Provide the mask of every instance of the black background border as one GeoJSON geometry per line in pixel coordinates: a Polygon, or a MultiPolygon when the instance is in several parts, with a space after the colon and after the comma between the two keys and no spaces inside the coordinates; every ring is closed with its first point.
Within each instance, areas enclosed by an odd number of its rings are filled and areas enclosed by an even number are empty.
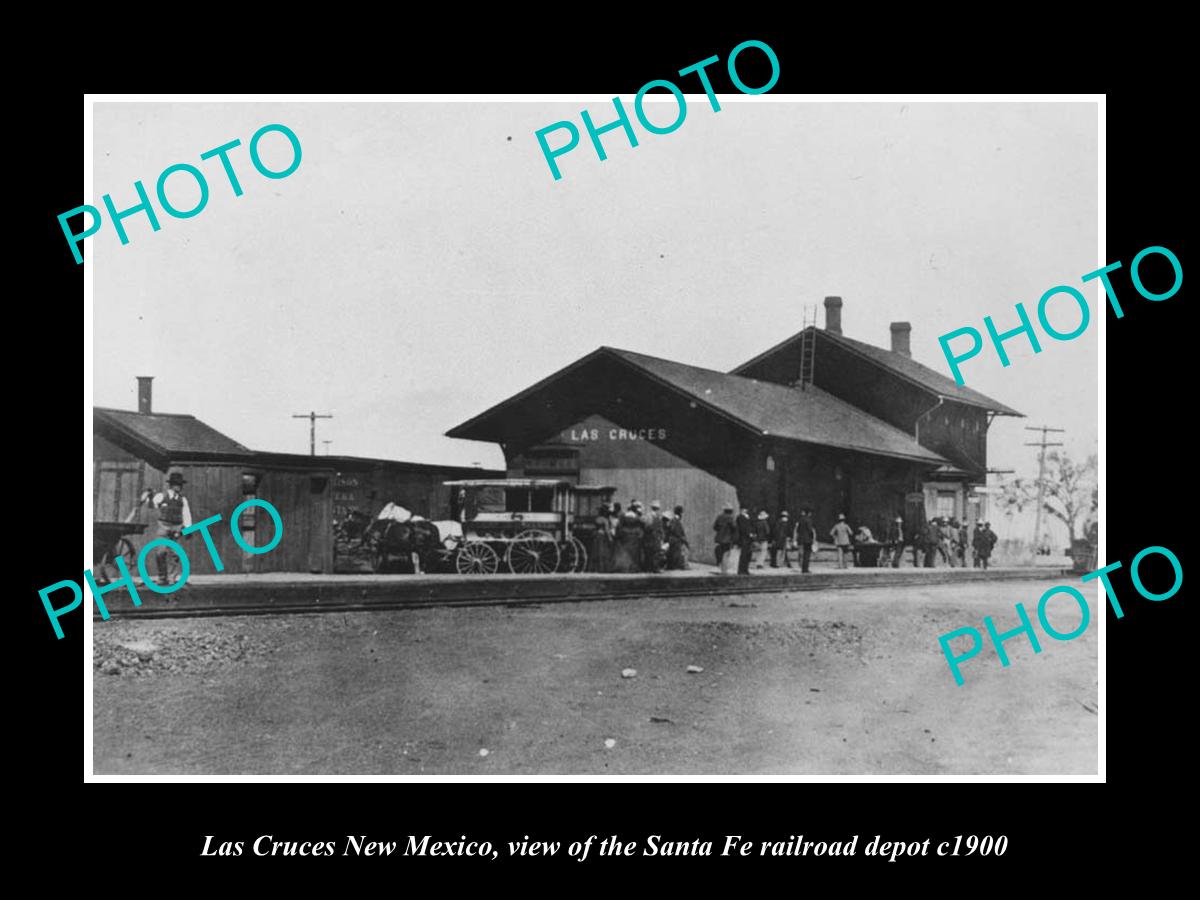
{"type": "MultiPolygon", "coordinates": [[[[31,774],[25,821],[41,849],[58,854],[64,841],[93,856],[149,849],[148,861],[203,880],[258,876],[317,885],[352,870],[347,860],[206,860],[198,856],[205,834],[247,842],[264,833],[292,840],[343,840],[348,833],[398,841],[408,834],[507,840],[525,836],[567,842],[593,834],[722,840],[724,834],[776,840],[803,833],[817,839],[934,839],[963,834],[1008,834],[1011,847],[1003,859],[915,860],[893,864],[860,856],[850,860],[705,858],[479,861],[453,858],[356,861],[353,871],[444,873],[474,879],[502,867],[528,875],[582,872],[623,878],[646,869],[660,876],[743,877],[747,871],[849,873],[894,881],[1001,870],[1091,862],[1115,842],[1128,853],[1140,842],[1168,838],[1156,824],[1153,836],[1122,817],[1165,796],[1181,765],[1179,730],[1189,724],[1181,699],[1186,653],[1168,638],[1185,639],[1185,589],[1163,604],[1137,599],[1128,580],[1128,562],[1137,551],[1154,543],[1172,548],[1186,568],[1187,454],[1186,414],[1190,409],[1185,287],[1166,303],[1143,302],[1128,282],[1128,263],[1146,245],[1169,246],[1187,269],[1182,218],[1184,142],[1174,135],[1182,100],[1166,89],[1107,92],[1107,249],[1104,262],[1124,261],[1114,280],[1127,313],[1120,321],[1107,311],[1107,559],[1127,566],[1113,578],[1127,613],[1120,621],[1107,612],[1107,778],[1110,785],[977,783],[955,784],[445,784],[348,785],[343,784],[83,785],[81,612],[63,618],[67,639],[55,641],[35,591],[57,580],[79,578],[79,515],[69,497],[83,474],[75,444],[88,420],[64,323],[82,295],[82,268],[75,265],[54,217],[86,201],[79,187],[83,94],[70,85],[22,101],[38,132],[20,225],[33,233],[17,243],[37,260],[19,293],[11,343],[24,368],[10,380],[24,447],[37,448],[31,474],[19,476],[13,512],[37,521],[36,536],[22,536],[16,605],[24,661],[9,685],[31,774]],[[1119,807],[1102,802],[1097,790],[1121,789],[1119,807]]],[[[530,38],[529,45],[473,48],[458,40],[448,66],[446,42],[406,45],[402,54],[345,67],[333,81],[326,70],[264,77],[264,67],[214,80],[212,70],[96,79],[94,89],[174,92],[327,91],[598,93],[630,97],[642,83],[755,37],[772,45],[781,60],[781,79],[771,93],[822,91],[1103,91],[1112,78],[1073,71],[1055,79],[1002,84],[940,72],[900,77],[850,71],[813,52],[812,36],[751,29],[730,38],[715,31],[698,36],[617,40],[610,34],[589,45],[572,33],[569,49],[530,38]]],[[[743,75],[749,84],[762,83],[749,65],[743,75]]],[[[96,354],[130,352],[130,348],[96,348],[96,354]]],[[[716,90],[730,90],[713,66],[716,90]]]]}

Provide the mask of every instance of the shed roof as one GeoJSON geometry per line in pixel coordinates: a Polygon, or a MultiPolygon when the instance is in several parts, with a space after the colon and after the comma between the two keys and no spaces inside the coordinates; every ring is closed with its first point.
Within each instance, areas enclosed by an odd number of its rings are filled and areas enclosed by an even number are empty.
{"type": "MultiPolygon", "coordinates": [[[[816,331],[819,339],[829,340],[883,367],[899,377],[916,384],[936,395],[968,405],[979,407],[1003,415],[1024,416],[1016,410],[966,386],[958,385],[955,381],[901,353],[874,346],[839,334],[809,326],[816,331]]],[[[804,329],[731,371],[738,374],[777,353],[789,348],[799,340],[804,329]]]]}
{"type": "Polygon", "coordinates": [[[252,451],[258,465],[308,469],[334,469],[340,472],[366,472],[377,469],[383,469],[393,474],[419,474],[442,475],[447,477],[462,476],[494,477],[503,478],[505,470],[470,466],[423,463],[378,458],[328,454],[315,455],[267,451],[252,451]]]}
{"type": "Polygon", "coordinates": [[[249,449],[189,414],[142,413],[98,407],[93,410],[95,425],[121,443],[131,443],[144,457],[170,461],[180,459],[246,458],[253,454],[249,449]]]}

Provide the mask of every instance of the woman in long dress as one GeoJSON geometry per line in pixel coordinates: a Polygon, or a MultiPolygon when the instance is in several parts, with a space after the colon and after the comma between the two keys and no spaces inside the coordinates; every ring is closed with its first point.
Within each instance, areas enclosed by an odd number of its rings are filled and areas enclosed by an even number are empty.
{"type": "Polygon", "coordinates": [[[612,572],[627,573],[640,571],[641,544],[644,533],[644,528],[636,504],[631,504],[630,508],[621,516],[614,545],[612,572]]]}
{"type": "Polygon", "coordinates": [[[667,569],[685,570],[689,568],[688,561],[688,552],[689,546],[682,520],[683,506],[675,506],[674,515],[667,522],[665,528],[668,545],[667,569]]]}
{"type": "Polygon", "coordinates": [[[610,509],[608,504],[602,504],[595,520],[595,529],[589,570],[602,573],[611,571],[612,565],[613,543],[614,532],[610,509]]]}

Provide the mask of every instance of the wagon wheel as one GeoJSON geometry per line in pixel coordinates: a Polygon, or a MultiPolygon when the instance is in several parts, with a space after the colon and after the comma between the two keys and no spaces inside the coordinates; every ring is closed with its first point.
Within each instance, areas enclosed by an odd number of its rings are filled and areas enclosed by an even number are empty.
{"type": "Polygon", "coordinates": [[[499,554],[488,544],[481,541],[467,541],[460,546],[455,557],[455,569],[460,574],[482,574],[489,575],[494,574],[498,571],[500,563],[499,554]]]}
{"type": "Polygon", "coordinates": [[[577,537],[571,536],[561,547],[558,571],[566,573],[586,571],[588,557],[585,546],[577,537]]]}
{"type": "Polygon", "coordinates": [[[520,533],[509,545],[506,555],[506,561],[511,572],[515,574],[547,574],[555,572],[558,568],[560,559],[560,552],[558,544],[552,535],[544,531],[528,530],[520,533]]]}
{"type": "Polygon", "coordinates": [[[127,539],[122,537],[118,539],[111,549],[102,558],[98,567],[100,576],[104,580],[98,583],[109,584],[108,571],[110,567],[120,574],[115,565],[115,559],[120,556],[124,561],[128,572],[133,573],[135,569],[137,554],[133,546],[127,539]]]}

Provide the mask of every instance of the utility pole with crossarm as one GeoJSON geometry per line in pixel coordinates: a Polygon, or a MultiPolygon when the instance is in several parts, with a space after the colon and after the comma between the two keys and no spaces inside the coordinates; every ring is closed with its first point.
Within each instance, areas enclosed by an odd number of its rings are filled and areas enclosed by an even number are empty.
{"type": "Polygon", "coordinates": [[[1034,443],[1026,443],[1026,446],[1039,447],[1039,464],[1037,505],[1035,515],[1035,526],[1034,539],[1035,551],[1041,538],[1041,522],[1045,488],[1044,474],[1045,468],[1045,451],[1047,447],[1063,446],[1062,442],[1047,442],[1046,438],[1047,434],[1052,432],[1063,433],[1065,429],[1043,426],[1031,427],[1027,426],[1025,430],[1041,432],[1041,441],[1034,443]]]}
{"type": "Polygon", "coordinates": [[[295,414],[291,416],[294,418],[310,419],[310,455],[315,457],[315,420],[321,418],[328,419],[334,418],[332,415],[318,414],[311,410],[309,414],[295,414]]]}

